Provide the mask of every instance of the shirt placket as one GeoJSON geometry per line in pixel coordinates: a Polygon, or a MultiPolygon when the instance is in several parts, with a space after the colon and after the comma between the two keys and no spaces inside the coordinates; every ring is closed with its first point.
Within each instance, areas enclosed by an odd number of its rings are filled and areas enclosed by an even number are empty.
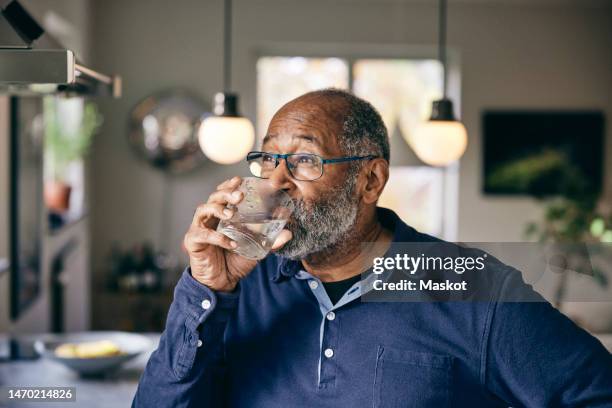
{"type": "Polygon", "coordinates": [[[306,280],[310,289],[317,300],[322,317],[320,328],[320,341],[318,371],[318,388],[321,390],[333,388],[335,384],[337,365],[336,361],[342,351],[338,349],[338,340],[340,332],[341,307],[354,300],[360,296],[360,283],[358,282],[351,287],[335,305],[332,304],[320,280],[304,271],[302,271],[295,275],[299,279],[306,280]]]}

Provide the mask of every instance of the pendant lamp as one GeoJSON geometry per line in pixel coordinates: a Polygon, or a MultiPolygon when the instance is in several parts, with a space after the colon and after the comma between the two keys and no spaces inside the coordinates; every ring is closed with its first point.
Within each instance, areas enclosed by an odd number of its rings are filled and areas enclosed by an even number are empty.
{"type": "Polygon", "coordinates": [[[430,119],[417,127],[409,142],[418,157],[424,162],[432,166],[446,166],[460,158],[463,154],[467,146],[467,133],[463,124],[455,118],[452,101],[447,96],[446,38],[446,0],[440,0],[439,5],[439,58],[443,68],[443,95],[442,99],[434,101],[430,119]]]}
{"type": "Polygon", "coordinates": [[[213,161],[222,164],[232,164],[243,160],[252,147],[255,139],[253,126],[249,119],[240,116],[238,108],[238,95],[231,92],[231,31],[232,9],[231,0],[224,0],[224,91],[216,94],[214,98],[214,115],[207,117],[202,121],[198,133],[199,144],[205,155],[213,161]]]}

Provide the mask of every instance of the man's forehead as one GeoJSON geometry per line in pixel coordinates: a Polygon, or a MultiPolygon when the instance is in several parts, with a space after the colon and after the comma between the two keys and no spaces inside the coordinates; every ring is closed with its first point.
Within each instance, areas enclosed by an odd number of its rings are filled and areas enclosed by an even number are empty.
{"type": "Polygon", "coordinates": [[[274,116],[269,124],[268,131],[263,141],[264,145],[275,140],[289,138],[297,142],[304,142],[321,146],[335,145],[337,136],[343,129],[343,125],[346,108],[345,107],[326,98],[319,97],[293,100],[281,108],[274,116]]]}
{"type": "Polygon", "coordinates": [[[327,126],[323,125],[319,122],[316,126],[305,126],[302,124],[292,124],[286,121],[279,121],[271,122],[266,134],[263,139],[262,146],[279,148],[281,149],[290,148],[311,147],[322,153],[336,154],[338,131],[332,126],[327,126]]]}
{"type": "Polygon", "coordinates": [[[296,142],[301,141],[315,145],[322,146],[323,144],[319,137],[311,134],[299,134],[301,133],[293,134],[284,134],[286,135],[275,133],[267,133],[263,140],[263,144],[269,143],[275,141],[284,136],[289,138],[296,142]]]}

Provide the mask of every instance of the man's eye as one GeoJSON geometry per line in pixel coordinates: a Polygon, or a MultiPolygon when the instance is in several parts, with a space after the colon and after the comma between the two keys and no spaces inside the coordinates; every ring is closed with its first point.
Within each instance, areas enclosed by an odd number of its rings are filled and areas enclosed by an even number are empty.
{"type": "Polygon", "coordinates": [[[275,158],[271,155],[262,155],[262,162],[267,163],[274,162],[275,160],[275,158]]]}
{"type": "Polygon", "coordinates": [[[298,159],[298,164],[306,164],[310,165],[314,164],[315,160],[314,157],[310,156],[299,156],[298,159]]]}

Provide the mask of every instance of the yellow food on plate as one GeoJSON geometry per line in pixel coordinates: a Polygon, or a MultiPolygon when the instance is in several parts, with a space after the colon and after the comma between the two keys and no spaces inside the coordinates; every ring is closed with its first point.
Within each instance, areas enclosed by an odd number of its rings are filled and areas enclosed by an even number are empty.
{"type": "Polygon", "coordinates": [[[64,343],[57,347],[54,352],[57,357],[66,358],[91,358],[108,357],[118,355],[122,353],[119,347],[114,342],[107,340],[96,341],[79,343],[64,343]]]}

